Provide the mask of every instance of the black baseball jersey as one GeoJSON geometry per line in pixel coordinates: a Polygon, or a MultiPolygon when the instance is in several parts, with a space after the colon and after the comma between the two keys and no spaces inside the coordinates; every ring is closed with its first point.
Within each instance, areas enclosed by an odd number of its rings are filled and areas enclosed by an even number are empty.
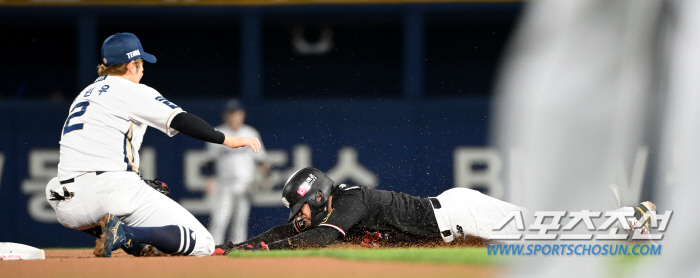
{"type": "Polygon", "coordinates": [[[331,194],[332,198],[330,211],[319,217],[325,217],[317,227],[313,227],[298,219],[293,220],[290,224],[275,227],[264,233],[241,244],[253,244],[265,241],[270,249],[290,249],[304,247],[321,247],[338,241],[353,242],[359,239],[361,241],[366,232],[374,233],[379,231],[389,243],[415,242],[419,243],[440,240],[439,228],[429,199],[416,197],[402,193],[372,189],[365,186],[349,186],[341,183],[331,194]]]}
{"type": "Polygon", "coordinates": [[[372,232],[380,232],[386,234],[391,238],[401,237],[407,240],[414,238],[440,238],[439,231],[432,207],[428,199],[416,197],[402,193],[372,189],[365,186],[349,186],[342,183],[332,194],[332,209],[328,213],[325,219],[318,227],[324,226],[334,228],[344,235],[367,231],[372,232]]]}

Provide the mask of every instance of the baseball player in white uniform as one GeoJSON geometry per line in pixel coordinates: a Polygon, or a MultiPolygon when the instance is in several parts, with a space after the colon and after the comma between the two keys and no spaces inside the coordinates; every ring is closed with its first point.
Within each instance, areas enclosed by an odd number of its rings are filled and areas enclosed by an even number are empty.
{"type": "MultiPolygon", "coordinates": [[[[265,161],[265,149],[263,144],[257,154],[244,149],[232,149],[216,144],[207,144],[207,155],[213,166],[214,178],[207,179],[207,191],[212,199],[210,225],[209,229],[216,242],[224,242],[227,228],[230,221],[230,239],[234,242],[241,242],[247,239],[248,222],[251,206],[251,197],[250,192],[256,171],[256,167],[260,167],[264,171],[270,170],[265,161]]],[[[236,99],[226,102],[223,115],[225,123],[215,128],[228,136],[241,137],[260,138],[259,132],[254,128],[244,123],[246,116],[244,106],[236,99]]]]}
{"type": "Polygon", "coordinates": [[[61,136],[58,175],[48,183],[46,191],[48,201],[55,210],[60,223],[69,228],[86,231],[98,237],[94,255],[101,257],[111,257],[111,252],[120,248],[131,254],[140,255],[158,253],[201,256],[211,255],[214,249],[215,241],[205,227],[190,213],[176,202],[150,187],[139,175],[139,149],[148,126],[158,129],[169,136],[173,136],[180,132],[197,139],[234,148],[249,146],[255,153],[261,148],[258,139],[230,137],[219,132],[195,115],[183,111],[180,107],[164,98],[157,90],[139,83],[143,73],[143,62],[156,63],[156,57],[145,52],[138,38],[130,33],[117,33],[104,40],[101,51],[103,64],[98,66],[99,78],[80,93],[71,105],[61,136]]]}

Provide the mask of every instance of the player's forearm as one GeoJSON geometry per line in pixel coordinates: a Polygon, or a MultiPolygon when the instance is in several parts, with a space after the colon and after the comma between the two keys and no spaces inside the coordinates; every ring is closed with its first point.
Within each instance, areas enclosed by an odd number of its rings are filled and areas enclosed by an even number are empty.
{"type": "Polygon", "coordinates": [[[298,233],[291,223],[290,224],[282,225],[274,227],[267,231],[253,238],[249,239],[242,243],[237,244],[256,244],[262,242],[273,242],[291,237],[298,233]]]}
{"type": "Polygon", "coordinates": [[[302,233],[301,233],[292,237],[273,242],[267,245],[270,250],[279,249],[315,248],[324,247],[337,242],[340,234],[337,230],[325,227],[319,227],[302,233]]]}
{"type": "Polygon", "coordinates": [[[219,144],[224,143],[225,135],[213,128],[213,127],[197,116],[193,114],[184,112],[176,115],[170,123],[170,127],[189,136],[199,140],[219,144]]]}

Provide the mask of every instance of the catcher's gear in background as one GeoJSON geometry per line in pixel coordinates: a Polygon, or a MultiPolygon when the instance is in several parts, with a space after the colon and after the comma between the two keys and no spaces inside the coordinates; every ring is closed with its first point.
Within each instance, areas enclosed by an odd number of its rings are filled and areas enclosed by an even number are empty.
{"type": "MultiPolygon", "coordinates": [[[[316,216],[320,214],[326,216],[327,205],[332,189],[336,187],[335,182],[318,169],[311,167],[307,167],[298,171],[290,177],[284,185],[282,201],[290,210],[288,222],[291,222],[304,204],[308,202],[311,212],[311,218],[313,222],[317,222],[320,218],[316,216]],[[317,201],[317,195],[321,195],[321,200],[317,201]]],[[[311,224],[316,227],[320,222],[311,224]]]]}
{"type": "Polygon", "coordinates": [[[170,194],[170,190],[166,183],[162,182],[163,181],[158,181],[158,178],[153,179],[155,180],[143,179],[145,183],[157,191],[165,195],[169,195],[170,194]]]}

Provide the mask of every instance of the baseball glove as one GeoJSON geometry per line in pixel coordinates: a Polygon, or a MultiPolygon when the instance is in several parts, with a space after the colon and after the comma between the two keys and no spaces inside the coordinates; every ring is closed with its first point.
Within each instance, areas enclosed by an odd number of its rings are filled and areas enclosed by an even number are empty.
{"type": "Polygon", "coordinates": [[[265,250],[269,251],[268,245],[264,242],[254,243],[241,243],[235,244],[230,241],[220,245],[216,245],[214,255],[225,255],[233,251],[261,251],[265,250]]]}
{"type": "Polygon", "coordinates": [[[156,180],[159,178],[152,180],[147,179],[143,179],[144,182],[151,187],[157,191],[165,195],[169,195],[170,194],[170,190],[166,183],[156,180]]]}

